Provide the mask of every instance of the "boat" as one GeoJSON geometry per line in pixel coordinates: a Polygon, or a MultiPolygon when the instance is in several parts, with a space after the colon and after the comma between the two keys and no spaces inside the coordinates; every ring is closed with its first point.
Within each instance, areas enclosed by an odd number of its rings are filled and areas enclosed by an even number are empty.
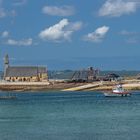
{"type": "Polygon", "coordinates": [[[12,99],[16,99],[16,96],[0,96],[0,100],[7,100],[12,99]]]}
{"type": "Polygon", "coordinates": [[[126,97],[131,95],[131,93],[123,88],[121,84],[117,85],[116,84],[115,88],[113,88],[111,92],[104,92],[104,95],[107,97],[118,97],[116,96],[121,97],[126,97]]]}
{"type": "Polygon", "coordinates": [[[0,95],[0,100],[7,100],[12,99],[16,99],[16,95],[11,95],[10,93],[7,95],[0,95]]]}

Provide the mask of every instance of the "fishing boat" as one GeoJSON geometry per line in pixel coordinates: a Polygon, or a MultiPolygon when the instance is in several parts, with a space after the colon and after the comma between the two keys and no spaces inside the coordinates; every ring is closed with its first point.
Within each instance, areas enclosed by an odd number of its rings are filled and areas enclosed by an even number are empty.
{"type": "Polygon", "coordinates": [[[116,84],[115,88],[113,88],[111,92],[104,92],[104,95],[107,97],[118,97],[116,96],[122,97],[126,97],[131,95],[131,93],[123,88],[121,84],[117,85],[116,84]]]}

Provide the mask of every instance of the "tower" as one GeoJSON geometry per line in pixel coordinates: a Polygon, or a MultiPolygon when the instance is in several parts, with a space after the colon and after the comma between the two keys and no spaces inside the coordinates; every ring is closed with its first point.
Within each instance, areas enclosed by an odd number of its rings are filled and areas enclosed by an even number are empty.
{"type": "Polygon", "coordinates": [[[89,67],[87,71],[88,77],[87,75],[87,79],[90,83],[91,82],[94,80],[94,71],[93,67],[89,67]]]}
{"type": "Polygon", "coordinates": [[[7,53],[4,58],[4,79],[6,75],[6,71],[9,66],[9,57],[7,53]]]}

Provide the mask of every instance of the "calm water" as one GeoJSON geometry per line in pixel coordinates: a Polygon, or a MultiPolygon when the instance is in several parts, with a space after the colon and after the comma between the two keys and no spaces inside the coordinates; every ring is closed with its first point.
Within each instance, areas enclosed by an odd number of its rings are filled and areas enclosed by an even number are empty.
{"type": "MultiPolygon", "coordinates": [[[[140,138],[140,93],[135,93],[131,97],[127,97],[121,98],[122,97],[112,98],[108,98],[99,93],[93,92],[66,92],[57,92],[39,93],[22,93],[21,94],[13,93],[11,94],[16,94],[17,99],[13,100],[0,100],[0,140],[139,140],[140,138]]],[[[3,95],[2,91],[0,94],[3,95]]]]}

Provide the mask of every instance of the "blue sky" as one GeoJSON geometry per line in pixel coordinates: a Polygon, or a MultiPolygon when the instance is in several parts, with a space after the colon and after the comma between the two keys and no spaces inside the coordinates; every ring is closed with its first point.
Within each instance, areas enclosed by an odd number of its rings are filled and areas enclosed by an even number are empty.
{"type": "Polygon", "coordinates": [[[89,0],[85,1],[77,0],[11,0],[0,0],[0,69],[3,70],[3,58],[5,54],[9,54],[11,64],[16,65],[43,65],[48,67],[48,69],[79,69],[91,66],[104,70],[140,70],[139,60],[140,60],[140,11],[140,0],[89,0]]]}

